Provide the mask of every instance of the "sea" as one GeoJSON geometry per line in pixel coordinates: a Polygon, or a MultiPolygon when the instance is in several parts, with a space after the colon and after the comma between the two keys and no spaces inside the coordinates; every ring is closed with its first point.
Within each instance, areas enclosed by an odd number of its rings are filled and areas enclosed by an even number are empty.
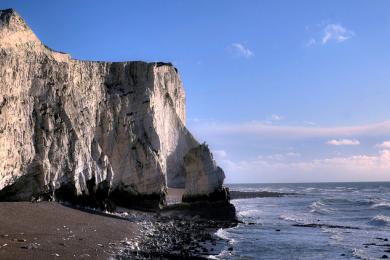
{"type": "Polygon", "coordinates": [[[287,196],[243,199],[231,200],[237,210],[238,219],[243,222],[236,227],[218,230],[216,235],[228,241],[228,245],[222,253],[212,258],[221,259],[381,259],[390,258],[390,182],[360,182],[358,183],[305,183],[283,184],[237,184],[227,185],[231,190],[242,191],[264,191],[286,193],[292,194],[287,196]]]}

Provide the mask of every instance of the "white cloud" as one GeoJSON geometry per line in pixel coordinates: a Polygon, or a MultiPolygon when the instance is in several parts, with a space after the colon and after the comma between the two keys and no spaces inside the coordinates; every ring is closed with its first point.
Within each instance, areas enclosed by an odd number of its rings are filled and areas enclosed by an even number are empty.
{"type": "Polygon", "coordinates": [[[274,125],[259,121],[226,123],[210,120],[205,120],[198,122],[191,122],[189,127],[200,140],[208,140],[214,147],[224,147],[228,153],[220,152],[216,153],[217,162],[225,171],[227,177],[226,182],[279,182],[334,181],[361,181],[365,180],[380,181],[390,180],[390,140],[383,139],[384,142],[377,142],[378,138],[383,138],[390,135],[390,120],[373,124],[336,127],[323,127],[307,125],[298,126],[274,125]],[[358,150],[359,154],[351,155],[351,151],[335,153],[328,149],[324,149],[324,143],[328,139],[333,144],[357,144],[358,141],[362,142],[358,150]],[[380,149],[380,153],[372,154],[375,141],[380,149]],[[295,152],[305,151],[301,154],[295,152]]]}
{"type": "Polygon", "coordinates": [[[315,122],[309,121],[304,121],[303,123],[306,125],[314,126],[317,124],[315,122]]]}
{"type": "Polygon", "coordinates": [[[217,160],[226,158],[227,156],[227,152],[223,150],[213,150],[212,153],[215,157],[217,160]]]}
{"type": "Polygon", "coordinates": [[[224,123],[205,120],[189,126],[200,140],[210,140],[212,146],[228,149],[231,153],[221,152],[215,152],[218,164],[224,169],[227,177],[226,182],[291,182],[324,181],[381,181],[390,180],[390,140],[385,138],[390,136],[390,120],[374,124],[338,127],[323,127],[307,125],[300,126],[272,125],[257,121],[236,123],[224,123]],[[333,149],[324,149],[324,141],[329,140],[329,145],[356,145],[361,144],[358,149],[359,153],[351,155],[350,151],[334,153],[333,149]],[[380,150],[376,153],[372,146],[376,146],[380,150]],[[384,138],[381,142],[377,142],[378,138],[384,138]],[[305,151],[300,155],[298,151],[305,151]]]}
{"type": "Polygon", "coordinates": [[[361,144],[360,143],[360,141],[356,139],[334,139],[326,142],[326,144],[331,145],[338,146],[349,145],[353,145],[353,146],[361,144]]]}
{"type": "Polygon", "coordinates": [[[284,119],[284,116],[279,115],[275,114],[273,114],[272,116],[271,114],[271,119],[274,121],[280,121],[284,119]]]}
{"type": "Polygon", "coordinates": [[[377,147],[385,149],[390,149],[390,141],[386,141],[382,142],[382,143],[377,145],[377,147]]]}
{"type": "Polygon", "coordinates": [[[341,25],[339,24],[329,24],[325,26],[322,37],[321,42],[323,45],[331,41],[333,41],[339,43],[343,42],[351,38],[355,35],[353,31],[347,29],[341,25]]]}
{"type": "Polygon", "coordinates": [[[307,41],[306,46],[306,47],[310,47],[315,45],[317,43],[316,39],[312,38],[311,38],[307,41]]]}
{"type": "Polygon", "coordinates": [[[248,161],[239,161],[225,160],[221,161],[221,165],[227,174],[230,182],[262,182],[275,181],[290,182],[288,181],[296,182],[296,180],[303,181],[327,181],[331,180],[335,181],[370,180],[390,180],[390,150],[383,150],[375,155],[361,155],[333,157],[321,159],[317,159],[299,162],[289,162],[274,160],[270,160],[264,157],[258,157],[257,159],[248,161]]]}
{"type": "Polygon", "coordinates": [[[238,43],[234,43],[230,45],[230,48],[229,48],[234,55],[242,57],[249,58],[253,56],[254,56],[253,50],[252,52],[249,48],[248,48],[243,45],[244,44],[238,43]]]}
{"type": "Polygon", "coordinates": [[[257,156],[257,159],[261,160],[265,159],[270,160],[279,160],[279,161],[292,158],[297,158],[301,156],[301,154],[296,152],[289,152],[285,153],[281,153],[268,155],[261,155],[257,156]]]}
{"type": "Polygon", "coordinates": [[[307,47],[311,47],[317,45],[326,45],[326,44],[331,42],[340,43],[344,42],[350,39],[356,35],[353,31],[346,28],[340,24],[336,23],[329,23],[324,25],[323,24],[318,26],[322,26],[321,27],[320,31],[316,33],[318,37],[312,37],[306,42],[305,46],[307,47]]]}
{"type": "Polygon", "coordinates": [[[290,152],[286,153],[286,156],[291,157],[299,157],[302,155],[300,153],[294,152],[290,152]]]}
{"type": "Polygon", "coordinates": [[[241,136],[246,135],[259,136],[268,138],[285,139],[303,139],[320,137],[321,138],[353,138],[356,136],[373,136],[390,135],[390,121],[386,121],[374,124],[352,126],[336,127],[297,126],[293,126],[273,125],[262,122],[256,122],[232,123],[208,122],[204,121],[190,127],[193,131],[201,136],[216,135],[236,135],[241,136]]]}

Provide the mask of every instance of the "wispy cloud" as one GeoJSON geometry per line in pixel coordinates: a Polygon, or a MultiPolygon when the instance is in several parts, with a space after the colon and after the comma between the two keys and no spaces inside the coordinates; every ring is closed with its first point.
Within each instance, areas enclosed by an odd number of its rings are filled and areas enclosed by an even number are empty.
{"type": "Polygon", "coordinates": [[[317,124],[315,122],[309,121],[305,121],[303,122],[305,125],[314,126],[317,124]]]}
{"type": "Polygon", "coordinates": [[[212,153],[214,155],[217,160],[226,158],[227,156],[227,152],[224,150],[213,150],[212,153]]]}
{"type": "Polygon", "coordinates": [[[259,155],[257,158],[257,159],[262,160],[282,160],[294,158],[297,158],[301,156],[301,154],[296,152],[288,152],[283,154],[277,153],[279,154],[263,155],[259,155]]]}
{"type": "Polygon", "coordinates": [[[271,115],[271,119],[274,121],[280,121],[284,119],[284,116],[276,114],[272,114],[274,115],[271,115]]]}
{"type": "Polygon", "coordinates": [[[390,150],[381,150],[378,154],[372,155],[359,155],[334,157],[296,162],[287,162],[283,160],[275,160],[265,157],[259,157],[253,160],[239,161],[235,161],[227,159],[220,161],[221,165],[225,171],[229,173],[229,181],[234,182],[244,180],[248,182],[255,182],[260,180],[265,182],[270,181],[294,181],[298,180],[315,181],[328,181],[331,179],[335,181],[358,180],[363,178],[369,180],[388,180],[390,169],[390,150]]]}
{"type": "Polygon", "coordinates": [[[360,141],[356,139],[334,139],[326,142],[326,144],[330,145],[339,146],[345,146],[343,145],[352,146],[350,145],[355,146],[360,144],[360,141]]]}
{"type": "Polygon", "coordinates": [[[245,135],[260,136],[270,138],[284,139],[317,138],[354,138],[357,136],[381,136],[390,134],[390,121],[386,121],[374,124],[361,125],[353,126],[333,127],[300,126],[291,126],[267,124],[263,122],[257,122],[231,123],[209,122],[204,121],[191,127],[195,132],[199,133],[203,136],[210,134],[225,135],[245,135]]]}
{"type": "Polygon", "coordinates": [[[217,162],[225,171],[228,182],[267,182],[328,181],[390,180],[390,140],[388,139],[378,142],[378,138],[385,138],[390,135],[390,120],[373,124],[337,127],[322,127],[309,125],[295,126],[268,124],[263,122],[225,123],[205,120],[189,126],[200,140],[211,140],[211,146],[223,147],[223,152],[219,151],[215,153],[217,162]],[[356,149],[349,149],[336,151],[330,147],[325,147],[324,142],[330,145],[350,145],[356,149]]]}
{"type": "Polygon", "coordinates": [[[324,29],[324,34],[322,38],[322,44],[325,44],[331,41],[334,41],[340,43],[345,41],[351,38],[355,35],[353,31],[347,29],[341,25],[339,24],[328,24],[324,29]]]}
{"type": "Polygon", "coordinates": [[[306,47],[310,47],[315,45],[317,42],[318,41],[314,38],[311,38],[307,41],[306,46],[306,47]]]}
{"type": "Polygon", "coordinates": [[[350,30],[340,24],[336,23],[329,23],[322,26],[320,32],[316,32],[318,37],[311,37],[306,43],[306,47],[311,47],[317,45],[325,45],[331,42],[337,43],[341,43],[346,41],[350,39],[355,36],[355,35],[354,31],[350,30]]]}
{"type": "Polygon", "coordinates": [[[377,145],[377,147],[385,149],[390,149],[390,141],[386,141],[382,142],[382,143],[377,145]]]}
{"type": "Polygon", "coordinates": [[[247,47],[240,43],[232,43],[229,47],[230,52],[236,56],[241,57],[249,58],[253,56],[254,56],[254,54],[252,50],[251,50],[247,47]]]}

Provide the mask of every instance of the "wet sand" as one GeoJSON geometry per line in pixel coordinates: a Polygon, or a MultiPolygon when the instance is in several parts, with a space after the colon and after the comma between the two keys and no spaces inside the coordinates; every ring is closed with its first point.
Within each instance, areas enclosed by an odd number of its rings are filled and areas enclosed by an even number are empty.
{"type": "MultiPolygon", "coordinates": [[[[0,259],[156,259],[204,259],[211,255],[218,255],[227,245],[227,241],[217,237],[214,233],[220,228],[236,225],[236,221],[215,218],[216,210],[211,218],[202,216],[205,211],[210,212],[208,207],[204,208],[200,205],[180,204],[183,189],[169,189],[167,199],[170,206],[161,211],[148,212],[117,208],[116,213],[107,214],[97,210],[70,207],[54,202],[41,202],[37,203],[21,202],[0,202],[0,259]]],[[[227,208],[221,207],[222,212],[227,208]]]]}
{"type": "Polygon", "coordinates": [[[129,221],[101,215],[94,214],[64,206],[60,204],[53,202],[27,203],[29,202],[0,202],[0,259],[85,259],[107,259],[112,255],[116,255],[118,250],[118,245],[126,238],[131,238],[140,235],[139,225],[129,221]]]}
{"type": "Polygon", "coordinates": [[[205,259],[210,255],[218,255],[227,245],[227,241],[216,236],[215,232],[222,227],[228,227],[235,223],[228,221],[216,221],[199,217],[198,212],[187,208],[169,209],[158,212],[146,212],[117,208],[117,214],[107,214],[100,211],[89,209],[77,209],[65,206],[55,202],[41,202],[37,203],[19,202],[0,202],[0,259],[155,259],[205,259]]]}

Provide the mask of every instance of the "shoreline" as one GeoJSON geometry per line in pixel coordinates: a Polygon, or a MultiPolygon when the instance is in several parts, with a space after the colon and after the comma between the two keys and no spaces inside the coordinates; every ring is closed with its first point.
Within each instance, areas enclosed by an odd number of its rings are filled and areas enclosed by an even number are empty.
{"type": "MultiPolygon", "coordinates": [[[[158,211],[144,211],[119,208],[114,213],[104,212],[96,209],[73,206],[54,202],[0,202],[0,259],[51,258],[61,257],[66,259],[71,258],[109,259],[148,259],[152,258],[167,259],[206,259],[212,256],[216,256],[229,248],[228,241],[215,235],[218,229],[233,227],[239,222],[212,219],[215,215],[211,216],[207,214],[211,205],[199,203],[191,204],[178,202],[182,194],[181,189],[172,189],[169,193],[170,203],[165,209],[158,211]]],[[[231,199],[292,195],[288,194],[267,192],[244,192],[230,191],[234,194],[231,199]]]]}
{"type": "Polygon", "coordinates": [[[218,255],[226,246],[227,241],[217,237],[215,234],[218,229],[227,225],[226,221],[216,221],[203,219],[196,215],[188,215],[185,210],[180,215],[175,211],[148,212],[118,208],[118,213],[106,213],[94,209],[73,207],[55,202],[41,202],[37,203],[25,202],[0,202],[0,259],[37,259],[56,258],[69,259],[73,258],[100,259],[148,259],[152,258],[167,259],[205,259],[211,255],[218,255]]]}

